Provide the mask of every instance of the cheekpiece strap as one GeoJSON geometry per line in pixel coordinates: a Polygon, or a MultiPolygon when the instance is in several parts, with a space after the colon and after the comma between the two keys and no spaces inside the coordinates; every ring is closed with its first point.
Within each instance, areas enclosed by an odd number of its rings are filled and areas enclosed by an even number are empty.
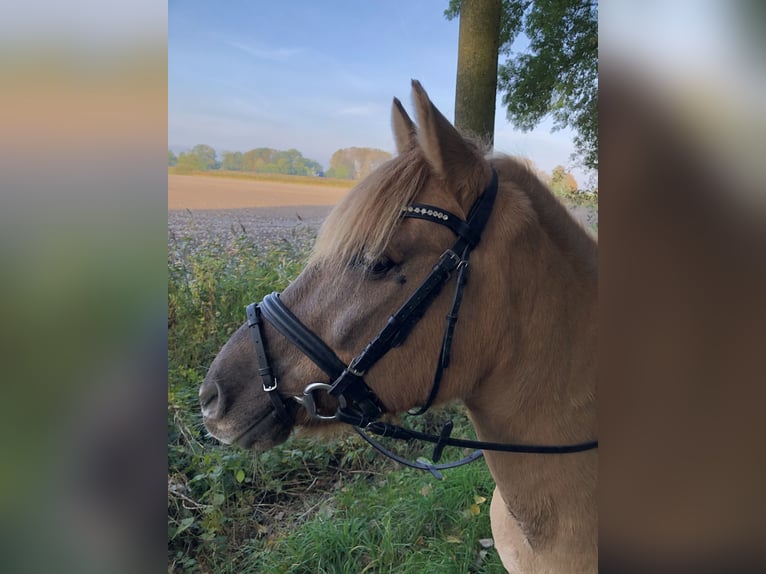
{"type": "Polygon", "coordinates": [[[265,348],[262,330],[262,320],[259,306],[254,303],[248,305],[246,310],[249,329],[255,349],[259,367],[259,374],[262,380],[262,385],[263,389],[269,397],[275,409],[277,418],[292,424],[292,418],[289,413],[285,404],[277,390],[278,382],[272,371],[265,348]]]}

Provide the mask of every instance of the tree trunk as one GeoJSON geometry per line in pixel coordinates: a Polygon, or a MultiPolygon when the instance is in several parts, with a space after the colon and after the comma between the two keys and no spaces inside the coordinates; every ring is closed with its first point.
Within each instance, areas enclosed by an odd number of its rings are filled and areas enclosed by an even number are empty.
{"type": "Polygon", "coordinates": [[[477,137],[491,149],[493,144],[500,26],[501,14],[501,0],[462,0],[460,8],[460,20],[455,112],[455,126],[466,135],[477,137]]]}

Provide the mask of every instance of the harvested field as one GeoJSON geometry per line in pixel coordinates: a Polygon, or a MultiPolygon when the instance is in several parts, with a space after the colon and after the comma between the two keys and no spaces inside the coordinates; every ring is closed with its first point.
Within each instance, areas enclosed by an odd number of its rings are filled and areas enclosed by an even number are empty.
{"type": "MultiPolygon", "coordinates": [[[[274,241],[299,238],[303,240],[317,230],[332,207],[350,190],[346,187],[337,187],[299,182],[283,182],[261,181],[190,175],[180,175],[168,174],[168,221],[169,239],[191,236],[200,239],[226,240],[243,232],[257,244],[261,245],[274,241]]],[[[598,212],[596,208],[581,206],[572,208],[573,215],[586,225],[598,224],[598,212]]]]}
{"type": "Polygon", "coordinates": [[[233,235],[245,234],[259,245],[298,235],[303,238],[306,234],[301,232],[307,228],[315,232],[332,207],[348,192],[349,188],[307,184],[303,182],[296,183],[246,180],[215,177],[174,175],[168,174],[168,226],[170,238],[191,235],[199,239],[225,240],[233,235]]]}
{"type": "Polygon", "coordinates": [[[234,179],[189,175],[180,175],[168,174],[168,210],[193,210],[228,209],[297,206],[333,206],[349,191],[349,187],[336,187],[325,185],[314,185],[301,182],[295,183],[234,179]]]}
{"type": "Polygon", "coordinates": [[[257,246],[284,239],[298,239],[302,241],[316,232],[332,206],[294,206],[287,207],[197,210],[177,210],[168,212],[168,221],[169,243],[178,238],[190,236],[198,240],[212,240],[224,244],[234,236],[247,235],[257,246]]]}

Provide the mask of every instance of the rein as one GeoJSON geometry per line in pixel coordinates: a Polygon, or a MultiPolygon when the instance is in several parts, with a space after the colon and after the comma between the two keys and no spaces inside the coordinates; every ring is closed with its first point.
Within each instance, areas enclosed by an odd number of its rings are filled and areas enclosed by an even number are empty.
{"type": "Polygon", "coordinates": [[[457,275],[452,305],[447,315],[440,353],[430,392],[423,405],[408,414],[421,416],[431,407],[438,394],[445,369],[449,367],[452,341],[464,290],[468,278],[470,253],[479,242],[493,208],[498,188],[497,174],[493,169],[491,182],[473,205],[465,221],[448,211],[426,204],[411,204],[402,210],[402,217],[422,219],[446,226],[458,236],[455,244],[443,253],[429,274],[359,355],[346,365],[324,341],[301,322],[281,301],[277,292],[266,296],[260,304],[252,303],[247,308],[248,323],[256,351],[263,388],[273,403],[277,418],[292,424],[292,417],[277,390],[278,382],[268,362],[262,330],[262,319],[266,319],[278,331],[329,376],[332,384],[317,382],[307,385],[302,397],[290,397],[301,405],[312,418],[328,421],[333,420],[352,425],[357,433],[378,451],[404,465],[430,472],[441,480],[440,470],[466,464],[482,456],[482,450],[523,453],[550,454],[574,453],[597,448],[597,441],[561,446],[505,444],[451,438],[452,422],[448,421],[438,436],[411,430],[377,420],[385,411],[383,404],[364,380],[365,373],[392,348],[402,345],[411,331],[456,271],[457,275]],[[365,431],[381,436],[404,440],[416,440],[435,443],[432,462],[423,459],[413,462],[397,456],[371,438],[365,431]],[[436,465],[446,445],[479,449],[459,461],[436,465]],[[315,392],[325,392],[338,400],[339,406],[334,415],[319,414],[314,396],[315,392]]]}

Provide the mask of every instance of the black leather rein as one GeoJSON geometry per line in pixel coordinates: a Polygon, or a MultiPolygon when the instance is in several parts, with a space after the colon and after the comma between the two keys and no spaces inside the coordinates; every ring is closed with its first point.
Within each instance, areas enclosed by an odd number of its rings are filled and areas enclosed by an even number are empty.
{"type": "Polygon", "coordinates": [[[580,452],[598,447],[597,441],[561,446],[545,446],[492,443],[451,438],[452,422],[448,421],[438,436],[421,433],[376,420],[385,412],[384,406],[364,380],[365,373],[392,348],[402,344],[457,269],[457,277],[451,309],[447,316],[440,353],[430,392],[424,404],[413,415],[423,414],[432,404],[438,394],[444,371],[449,365],[452,339],[468,274],[470,253],[477,244],[493,209],[498,186],[497,175],[493,169],[491,182],[477,200],[465,221],[450,212],[430,205],[412,204],[403,209],[402,216],[427,220],[447,226],[458,236],[455,244],[443,253],[427,277],[388,321],[373,340],[347,365],[313,332],[283,304],[276,292],[266,296],[260,304],[252,303],[247,308],[248,323],[256,350],[264,390],[274,404],[276,416],[291,424],[292,417],[277,390],[278,384],[270,366],[263,341],[262,317],[327,374],[332,384],[317,382],[307,386],[302,397],[291,397],[305,408],[309,415],[320,420],[335,420],[349,424],[369,443],[382,453],[405,465],[429,471],[440,479],[439,470],[465,464],[481,456],[480,450],[457,462],[438,465],[444,446],[455,446],[500,451],[544,454],[580,452]],[[416,462],[408,461],[390,452],[365,434],[364,430],[383,436],[406,440],[419,440],[435,443],[433,463],[420,459],[416,462]],[[337,399],[340,405],[333,415],[319,414],[314,397],[314,392],[325,392],[337,399]]]}

